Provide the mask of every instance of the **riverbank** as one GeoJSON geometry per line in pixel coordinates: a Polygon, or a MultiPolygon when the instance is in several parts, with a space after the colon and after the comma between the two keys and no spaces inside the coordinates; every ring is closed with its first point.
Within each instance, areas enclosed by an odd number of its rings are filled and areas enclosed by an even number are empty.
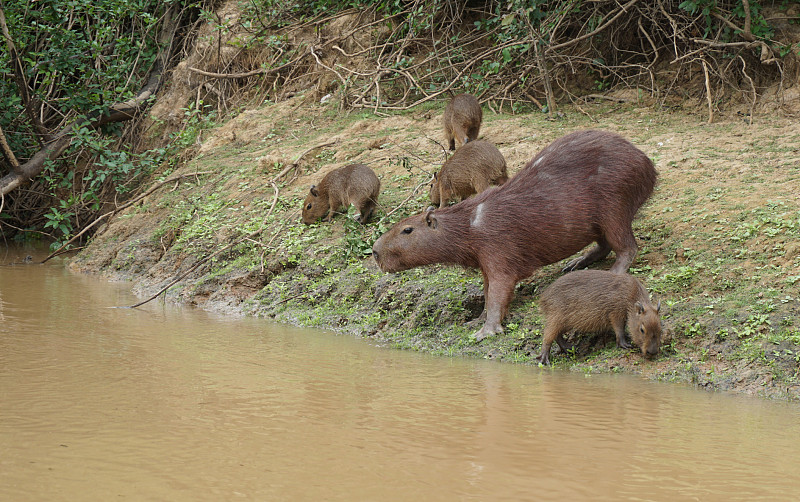
{"type": "MultiPolygon", "coordinates": [[[[128,281],[144,299],[216,251],[237,243],[199,267],[167,291],[166,301],[187,303],[228,314],[262,316],[297,325],[326,328],[368,338],[379,344],[446,355],[481,357],[533,365],[541,343],[541,317],[537,307],[538,293],[560,275],[561,263],[545,267],[518,286],[503,334],[477,344],[471,336],[477,327],[467,324],[480,314],[484,300],[479,272],[435,265],[398,274],[382,274],[367,254],[373,241],[396,221],[426,208],[428,180],[445,159],[440,121],[444,103],[427,104],[402,114],[379,116],[366,112],[342,114],[335,102],[311,104],[301,96],[240,113],[237,117],[206,131],[175,172],[160,173],[160,180],[176,174],[206,173],[165,186],[112,220],[69,265],[75,270],[128,281]],[[355,161],[369,164],[382,180],[378,217],[364,227],[343,216],[307,227],[300,222],[300,206],[309,186],[329,170],[355,161]]],[[[653,159],[660,176],[654,195],[641,210],[633,226],[640,249],[632,270],[661,302],[667,338],[660,357],[645,362],[638,352],[616,349],[612,336],[580,336],[570,356],[553,351],[553,368],[542,371],[627,372],[654,379],[692,383],[703,388],[799,400],[800,319],[800,135],[795,120],[775,115],[756,118],[752,126],[742,115],[719,118],[709,126],[704,118],[680,109],[656,111],[650,106],[602,101],[568,109],[554,122],[541,113],[506,115],[486,110],[480,137],[497,144],[513,174],[552,140],[578,129],[601,128],[624,135],[653,159]]],[[[597,265],[607,270],[614,257],[597,265]]]]}

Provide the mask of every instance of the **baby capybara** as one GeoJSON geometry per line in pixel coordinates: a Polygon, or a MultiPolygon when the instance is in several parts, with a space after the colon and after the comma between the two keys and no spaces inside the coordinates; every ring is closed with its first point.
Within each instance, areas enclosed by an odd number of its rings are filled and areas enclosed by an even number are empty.
{"type": "Polygon", "coordinates": [[[477,140],[468,143],[457,150],[434,177],[430,190],[430,198],[433,204],[444,208],[450,200],[455,199],[462,200],[474,194],[482,192],[491,185],[503,185],[508,179],[505,159],[496,146],[489,142],[481,140],[477,140]]]}
{"type": "Polygon", "coordinates": [[[363,164],[353,164],[332,171],[325,175],[318,185],[313,185],[305,199],[302,212],[302,219],[305,224],[311,224],[327,214],[325,221],[330,221],[335,212],[346,211],[350,204],[354,205],[358,211],[355,216],[355,220],[365,224],[371,216],[375,208],[380,190],[380,181],[371,168],[363,164]]]}
{"type": "Polygon", "coordinates": [[[560,277],[540,295],[540,308],[545,317],[542,352],[538,359],[544,364],[549,364],[549,351],[554,340],[564,353],[569,349],[562,335],[571,332],[590,333],[615,331],[617,347],[631,348],[625,338],[626,324],[632,340],[641,350],[645,357],[655,356],[659,351],[662,329],[659,315],[660,303],[654,306],[645,287],[639,280],[627,274],[616,274],[608,271],[594,270],[579,270],[560,277]]]}
{"type": "Polygon", "coordinates": [[[427,264],[442,263],[480,268],[484,282],[486,324],[475,334],[477,341],[503,331],[501,322],[505,316],[517,282],[531,275],[537,268],[569,257],[593,242],[598,243],[584,255],[569,262],[565,270],[583,268],[615,251],[617,258],[610,271],[617,273],[625,273],[636,255],[637,247],[631,224],[638,209],[652,193],[658,175],[648,156],[618,134],[587,129],[560,138],[544,149],[523,169],[502,186],[489,188],[476,196],[449,207],[434,209],[402,220],[378,239],[373,247],[373,255],[382,271],[395,272],[427,264]]]}
{"type": "Polygon", "coordinates": [[[477,139],[482,120],[482,110],[478,101],[474,96],[467,94],[458,94],[447,105],[444,112],[443,121],[446,139],[448,141],[450,150],[456,150],[456,143],[461,146],[477,139]]]}

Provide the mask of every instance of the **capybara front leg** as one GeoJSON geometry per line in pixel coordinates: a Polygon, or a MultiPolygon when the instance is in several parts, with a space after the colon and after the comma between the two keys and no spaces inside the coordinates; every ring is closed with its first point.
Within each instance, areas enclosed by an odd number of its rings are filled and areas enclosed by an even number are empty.
{"type": "Polygon", "coordinates": [[[359,214],[355,218],[356,221],[363,224],[367,223],[371,217],[374,211],[376,204],[372,199],[368,199],[363,202],[359,208],[359,214]]]}
{"type": "Polygon", "coordinates": [[[512,298],[515,282],[513,278],[505,278],[493,278],[489,279],[485,302],[486,322],[482,328],[475,335],[476,340],[480,341],[487,337],[504,332],[501,323],[507,312],[508,306],[512,298]]]}
{"type": "Polygon", "coordinates": [[[631,347],[630,343],[626,340],[625,333],[625,318],[620,318],[618,319],[612,319],[612,326],[614,330],[616,337],[616,343],[618,347],[625,349],[630,349],[631,347]]]}

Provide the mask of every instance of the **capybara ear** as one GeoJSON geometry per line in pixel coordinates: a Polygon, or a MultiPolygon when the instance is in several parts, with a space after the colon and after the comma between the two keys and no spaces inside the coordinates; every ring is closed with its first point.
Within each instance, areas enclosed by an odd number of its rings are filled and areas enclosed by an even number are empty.
{"type": "Polygon", "coordinates": [[[316,197],[318,196],[318,192],[316,188],[316,185],[312,185],[310,189],[310,192],[312,196],[316,197]]]}
{"type": "Polygon", "coordinates": [[[635,304],[638,314],[643,314],[644,312],[644,307],[642,303],[640,302],[636,302],[635,304]]]}
{"type": "Polygon", "coordinates": [[[436,218],[433,213],[434,207],[430,206],[426,211],[425,218],[427,224],[430,228],[435,230],[438,226],[438,222],[436,218]]]}

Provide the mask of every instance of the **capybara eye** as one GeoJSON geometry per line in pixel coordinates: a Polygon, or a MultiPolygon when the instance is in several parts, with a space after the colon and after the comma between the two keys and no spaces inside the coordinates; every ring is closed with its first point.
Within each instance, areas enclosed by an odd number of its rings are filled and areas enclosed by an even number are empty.
{"type": "Polygon", "coordinates": [[[643,335],[645,333],[645,329],[644,326],[640,326],[640,331],[643,335]]]}
{"type": "Polygon", "coordinates": [[[312,205],[310,202],[306,207],[307,210],[311,210],[312,209],[312,205]]]}
{"type": "Polygon", "coordinates": [[[405,234],[409,234],[413,231],[413,227],[412,227],[408,226],[410,227],[406,227],[401,231],[405,234]]]}

